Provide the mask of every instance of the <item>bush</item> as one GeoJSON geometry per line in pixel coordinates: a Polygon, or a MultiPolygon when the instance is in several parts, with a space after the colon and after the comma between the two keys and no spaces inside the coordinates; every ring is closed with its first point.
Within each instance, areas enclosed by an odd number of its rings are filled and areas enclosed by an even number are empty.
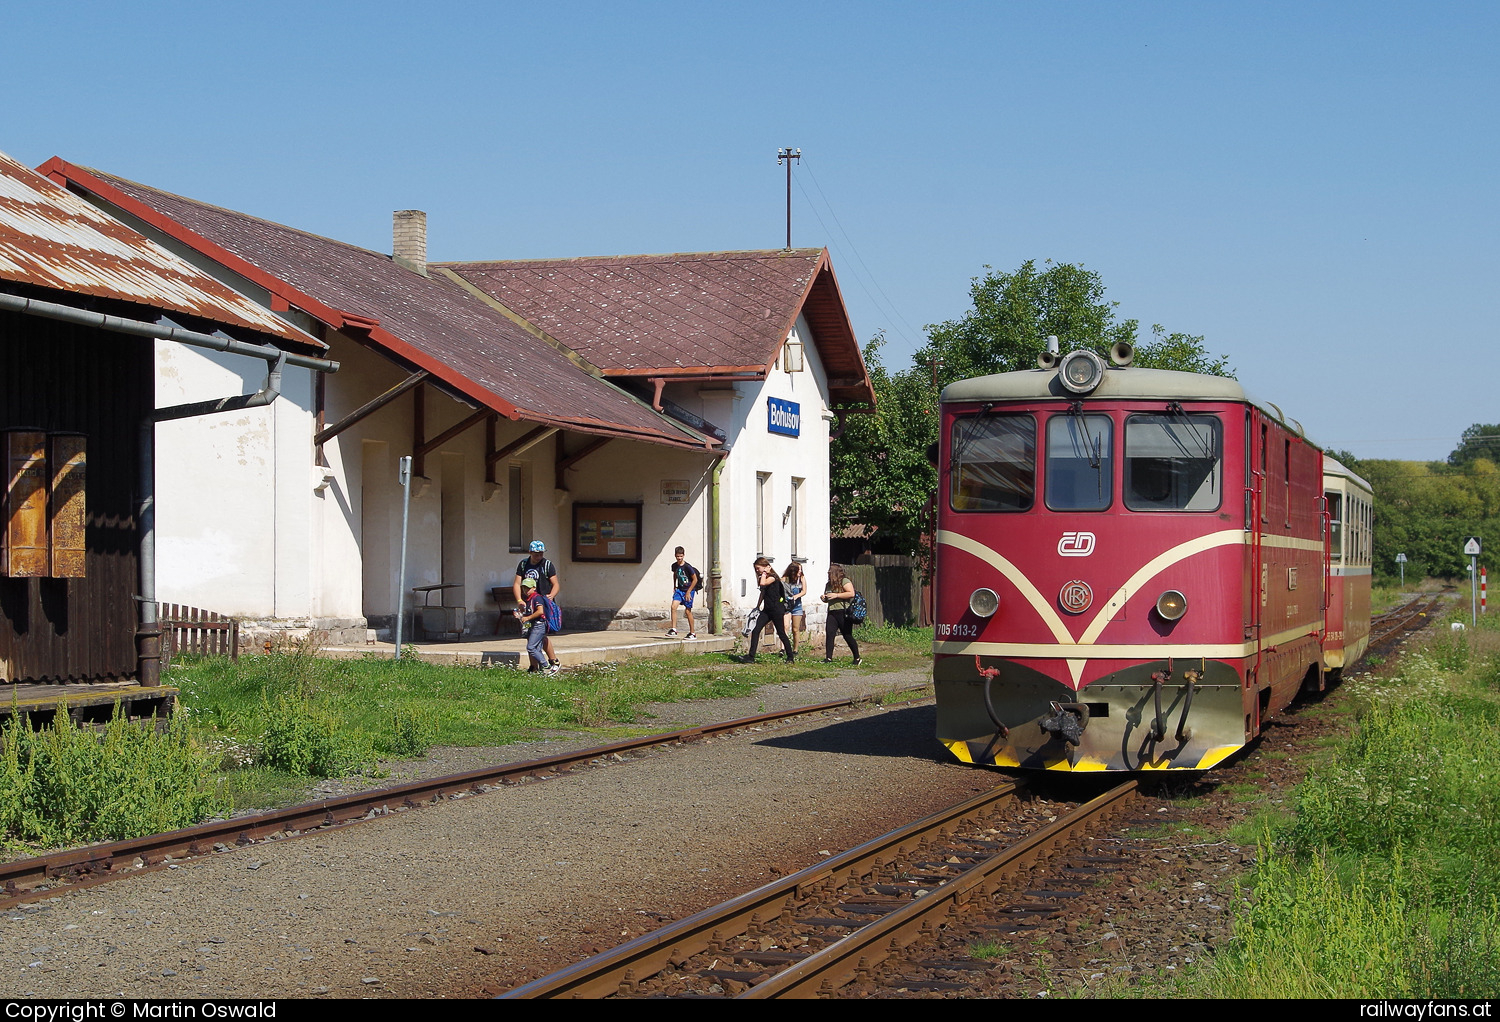
{"type": "Polygon", "coordinates": [[[437,724],[432,713],[419,708],[415,709],[397,708],[392,715],[392,735],[384,744],[383,751],[396,755],[412,758],[425,756],[436,738],[437,724]]]}
{"type": "Polygon", "coordinates": [[[346,773],[372,758],[370,750],[361,747],[359,740],[346,730],[337,716],[317,707],[298,695],[288,692],[265,704],[262,717],[267,721],[262,736],[262,765],[301,776],[334,777],[346,773]]]}
{"type": "Polygon", "coordinates": [[[229,799],[212,781],[216,757],[203,748],[186,722],[174,718],[163,731],[129,722],[118,707],[102,734],[75,726],[62,706],[49,726],[34,730],[27,721],[12,715],[0,732],[0,840],[29,842],[49,846],[129,838],[186,827],[229,811],[229,799]]]}

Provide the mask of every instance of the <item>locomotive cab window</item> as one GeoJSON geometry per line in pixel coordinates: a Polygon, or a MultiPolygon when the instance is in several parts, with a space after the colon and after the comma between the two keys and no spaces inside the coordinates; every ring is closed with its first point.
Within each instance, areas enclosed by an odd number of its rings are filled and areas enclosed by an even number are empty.
{"type": "Polygon", "coordinates": [[[953,509],[961,511],[1026,511],[1033,506],[1035,485],[1036,433],[1035,420],[1029,415],[993,415],[960,418],[954,422],[951,435],[950,502],[953,509]]]}
{"type": "Polygon", "coordinates": [[[1220,507],[1222,496],[1222,424],[1217,416],[1174,412],[1166,414],[1141,414],[1129,416],[1126,421],[1124,443],[1124,493],[1126,506],[1131,510],[1152,511],[1212,511],[1220,507]]]}
{"type": "Polygon", "coordinates": [[[1057,511],[1098,511],[1107,509],[1112,502],[1112,452],[1113,423],[1107,415],[1066,414],[1053,416],[1047,423],[1047,453],[1045,491],[1047,508],[1057,511]]]}

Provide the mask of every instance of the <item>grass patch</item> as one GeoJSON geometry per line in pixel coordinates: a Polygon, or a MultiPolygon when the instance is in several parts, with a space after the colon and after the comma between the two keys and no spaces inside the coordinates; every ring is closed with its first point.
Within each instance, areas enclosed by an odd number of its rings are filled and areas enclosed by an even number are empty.
{"type": "Polygon", "coordinates": [[[1008,947],[1002,942],[993,938],[983,938],[970,943],[967,948],[967,952],[971,958],[982,961],[991,961],[999,959],[1007,953],[1008,947]]]}
{"type": "Polygon", "coordinates": [[[1258,817],[1260,851],[1245,905],[1237,916],[1233,944],[1193,979],[1187,995],[1223,998],[1461,998],[1492,997],[1500,987],[1500,767],[1494,752],[1500,745],[1500,624],[1486,623],[1464,634],[1439,630],[1434,639],[1404,655],[1400,671],[1391,677],[1348,682],[1363,709],[1355,727],[1292,793],[1290,813],[1258,817]]]}
{"type": "MultiPolygon", "coordinates": [[[[530,674],[507,667],[442,667],[411,658],[324,659],[314,644],[305,642],[237,661],[210,657],[188,658],[170,668],[169,683],[179,687],[179,716],[191,723],[218,766],[232,775],[231,791],[240,806],[268,806],[296,800],[299,779],[378,771],[381,759],[419,758],[434,746],[495,746],[539,738],[560,731],[597,734],[606,740],[653,733],[643,709],[647,704],[745,696],[761,685],[812,680],[849,670],[806,654],[791,665],[773,654],[745,666],[726,653],[674,653],[658,658],[583,665],[555,675],[530,674]]],[[[930,664],[931,629],[866,628],[861,630],[862,673],[903,669],[930,664]]]]}

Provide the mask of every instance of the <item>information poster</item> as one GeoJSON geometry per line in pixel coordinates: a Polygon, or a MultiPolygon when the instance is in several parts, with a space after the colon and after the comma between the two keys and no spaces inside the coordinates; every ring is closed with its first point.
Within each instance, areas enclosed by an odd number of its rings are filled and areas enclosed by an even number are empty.
{"type": "Polygon", "coordinates": [[[640,539],[643,505],[639,503],[574,503],[573,508],[573,542],[572,559],[577,562],[598,562],[641,563],[640,539]]]}

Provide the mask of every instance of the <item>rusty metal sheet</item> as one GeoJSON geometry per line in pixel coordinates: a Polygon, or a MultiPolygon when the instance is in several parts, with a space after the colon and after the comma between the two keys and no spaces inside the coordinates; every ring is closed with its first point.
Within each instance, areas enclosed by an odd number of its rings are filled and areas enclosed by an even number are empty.
{"type": "Polygon", "coordinates": [[[0,152],[0,278],[58,290],[126,301],[200,317],[221,324],[243,327],[299,344],[322,347],[321,343],[59,186],[0,152]]]}

